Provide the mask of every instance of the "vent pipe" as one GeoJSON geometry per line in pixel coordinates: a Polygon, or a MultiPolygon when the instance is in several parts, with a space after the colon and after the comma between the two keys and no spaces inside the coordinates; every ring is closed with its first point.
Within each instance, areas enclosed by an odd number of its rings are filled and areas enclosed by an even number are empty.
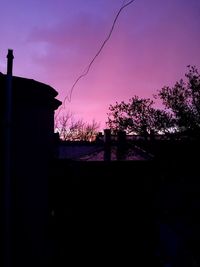
{"type": "Polygon", "coordinates": [[[7,75],[11,75],[12,77],[13,62],[14,57],[13,54],[13,50],[12,49],[8,49],[7,60],[7,75]]]}
{"type": "Polygon", "coordinates": [[[5,118],[5,133],[4,137],[5,145],[5,177],[4,186],[5,186],[4,190],[5,220],[5,229],[4,233],[5,251],[4,255],[5,259],[4,258],[5,267],[11,267],[11,263],[12,255],[11,250],[12,245],[11,242],[12,238],[11,234],[12,230],[11,222],[12,212],[12,205],[11,186],[12,188],[11,181],[11,168],[12,170],[11,158],[12,146],[11,148],[12,120],[12,76],[13,58],[14,58],[13,54],[13,50],[9,49],[8,48],[7,61],[7,67],[6,84],[5,105],[6,103],[5,118]]]}

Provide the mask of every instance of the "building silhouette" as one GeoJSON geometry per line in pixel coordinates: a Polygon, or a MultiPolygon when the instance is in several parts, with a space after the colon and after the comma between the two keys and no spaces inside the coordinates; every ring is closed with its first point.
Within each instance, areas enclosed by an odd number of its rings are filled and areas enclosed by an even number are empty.
{"type": "Polygon", "coordinates": [[[58,108],[61,102],[55,98],[59,94],[50,86],[31,79],[13,76],[12,71],[13,58],[12,50],[8,50],[7,74],[0,73],[1,129],[1,152],[2,160],[1,177],[4,177],[1,181],[2,194],[4,198],[2,207],[5,220],[3,224],[4,246],[5,251],[3,251],[5,266],[46,266],[47,262],[47,235],[49,211],[48,204],[48,184],[49,166],[52,161],[54,150],[54,111],[58,108]]]}

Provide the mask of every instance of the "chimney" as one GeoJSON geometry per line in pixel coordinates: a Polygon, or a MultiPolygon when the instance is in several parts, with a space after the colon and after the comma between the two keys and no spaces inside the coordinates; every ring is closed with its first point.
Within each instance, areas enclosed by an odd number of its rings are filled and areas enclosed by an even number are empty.
{"type": "Polygon", "coordinates": [[[7,60],[7,75],[11,75],[12,77],[13,62],[14,57],[13,54],[13,50],[12,49],[8,49],[7,60]]]}

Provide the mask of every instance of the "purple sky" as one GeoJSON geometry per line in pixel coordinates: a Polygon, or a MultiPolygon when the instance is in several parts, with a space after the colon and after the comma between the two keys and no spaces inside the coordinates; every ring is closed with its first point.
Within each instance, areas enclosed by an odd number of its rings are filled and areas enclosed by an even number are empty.
{"type": "MultiPolygon", "coordinates": [[[[112,35],[102,52],[92,66],[88,75],[79,81],[73,91],[71,102],[66,101],[65,112],[73,112],[75,119],[81,118],[85,121],[90,122],[94,119],[101,124],[101,130],[105,127],[109,105],[122,100],[126,101],[134,95],[149,97],[164,85],[173,85],[178,79],[183,78],[189,64],[200,67],[200,0],[136,0],[124,10],[119,17],[112,35]]],[[[7,48],[14,49],[14,75],[34,79],[49,84],[59,92],[58,99],[62,101],[69,92],[74,82],[85,69],[100,47],[111,27],[114,17],[124,1],[118,0],[1,0],[0,30],[1,34],[0,49],[0,71],[6,73],[6,62],[7,48]]]]}

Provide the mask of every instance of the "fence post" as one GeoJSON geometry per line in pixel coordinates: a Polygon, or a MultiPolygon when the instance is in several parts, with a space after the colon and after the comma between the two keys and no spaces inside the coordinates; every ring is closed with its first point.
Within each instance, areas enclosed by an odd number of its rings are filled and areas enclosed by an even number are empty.
{"type": "Polygon", "coordinates": [[[111,159],[111,130],[109,129],[104,129],[104,161],[110,161],[111,159]]]}
{"type": "Polygon", "coordinates": [[[124,131],[118,131],[117,136],[117,160],[125,160],[126,158],[126,132],[124,131]]]}

